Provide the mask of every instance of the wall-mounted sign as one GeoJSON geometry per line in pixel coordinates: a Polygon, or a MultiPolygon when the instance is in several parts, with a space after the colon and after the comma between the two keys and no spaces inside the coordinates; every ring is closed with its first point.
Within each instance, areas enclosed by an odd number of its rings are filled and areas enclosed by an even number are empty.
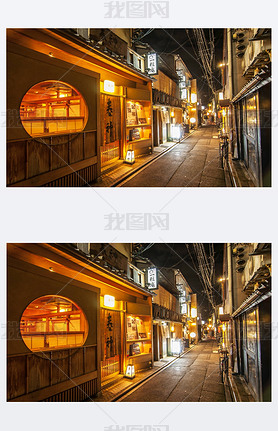
{"type": "Polygon", "coordinates": [[[151,75],[156,75],[158,72],[158,57],[157,53],[150,53],[148,54],[147,55],[147,62],[148,74],[151,75]]]}
{"type": "Polygon", "coordinates": [[[148,268],[147,276],[148,284],[148,288],[151,289],[156,289],[158,288],[157,281],[157,268],[148,268]]]}
{"type": "Polygon", "coordinates": [[[187,304],[185,303],[184,302],[181,306],[181,314],[187,314],[187,304]]]}
{"type": "Polygon", "coordinates": [[[113,308],[115,305],[115,297],[110,295],[104,295],[104,306],[113,308]]]}
{"type": "Polygon", "coordinates": [[[115,82],[108,80],[104,80],[104,90],[105,92],[114,93],[115,89],[115,82]]]}
{"type": "Polygon", "coordinates": [[[195,93],[191,93],[191,103],[197,103],[197,94],[195,93]]]}
{"type": "Polygon", "coordinates": [[[192,318],[196,318],[197,316],[197,309],[195,308],[191,308],[191,316],[192,318]]]}

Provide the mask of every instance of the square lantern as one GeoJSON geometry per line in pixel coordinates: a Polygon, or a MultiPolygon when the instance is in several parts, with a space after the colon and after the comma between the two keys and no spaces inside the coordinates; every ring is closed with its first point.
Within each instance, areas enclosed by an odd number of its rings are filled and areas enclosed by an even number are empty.
{"type": "Polygon", "coordinates": [[[127,151],[125,159],[125,163],[132,164],[135,162],[134,150],[127,150],[127,151]]]}
{"type": "Polygon", "coordinates": [[[126,369],[125,376],[126,378],[133,379],[135,376],[135,369],[134,365],[128,364],[126,369]]]}

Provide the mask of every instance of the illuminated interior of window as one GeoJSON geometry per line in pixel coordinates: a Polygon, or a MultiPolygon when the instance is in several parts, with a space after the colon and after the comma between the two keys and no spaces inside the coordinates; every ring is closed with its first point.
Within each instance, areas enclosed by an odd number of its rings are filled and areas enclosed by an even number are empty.
{"type": "Polygon", "coordinates": [[[54,81],[44,81],[30,88],[23,98],[20,107],[20,116],[23,126],[29,135],[34,137],[79,132],[83,130],[86,124],[88,116],[88,110],[85,102],[82,96],[77,90],[65,83],[54,81]]]}
{"type": "Polygon", "coordinates": [[[24,342],[31,351],[36,351],[69,348],[83,345],[87,337],[88,329],[88,324],[83,312],[78,306],[68,299],[57,296],[43,296],[31,302],[25,310],[21,318],[20,325],[20,331],[24,342]]]}
{"type": "Polygon", "coordinates": [[[151,320],[149,316],[141,316],[127,315],[127,356],[134,356],[151,353],[151,320]]]}

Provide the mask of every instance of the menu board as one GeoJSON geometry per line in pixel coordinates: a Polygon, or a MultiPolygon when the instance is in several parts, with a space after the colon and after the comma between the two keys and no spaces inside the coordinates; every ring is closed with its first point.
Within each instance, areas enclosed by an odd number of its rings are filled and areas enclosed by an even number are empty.
{"type": "Polygon", "coordinates": [[[129,101],[127,103],[127,125],[136,125],[145,124],[147,123],[146,118],[145,110],[143,105],[137,102],[129,101]]]}
{"type": "Polygon", "coordinates": [[[128,101],[127,104],[127,125],[136,125],[137,123],[136,106],[135,102],[131,101],[128,101]]]}
{"type": "Polygon", "coordinates": [[[138,124],[146,124],[146,117],[144,108],[141,104],[137,103],[136,104],[136,111],[138,124]]]}
{"type": "Polygon", "coordinates": [[[148,334],[147,335],[145,324],[143,320],[137,317],[129,316],[127,316],[127,340],[131,340],[142,339],[147,338],[148,334]]]}
{"type": "Polygon", "coordinates": [[[136,318],[135,318],[131,316],[127,316],[127,340],[133,340],[138,339],[137,327],[136,322],[136,318]]]}

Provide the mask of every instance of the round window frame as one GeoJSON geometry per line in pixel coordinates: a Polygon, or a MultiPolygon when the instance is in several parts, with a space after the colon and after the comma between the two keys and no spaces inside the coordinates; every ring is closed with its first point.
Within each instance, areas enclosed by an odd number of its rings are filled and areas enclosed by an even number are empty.
{"type": "MultiPolygon", "coordinates": [[[[80,91],[72,85],[66,82],[62,81],[54,80],[50,79],[46,80],[40,81],[30,87],[25,93],[21,99],[19,107],[19,116],[21,124],[26,133],[33,139],[47,137],[68,135],[69,134],[77,134],[82,133],[85,129],[87,125],[89,117],[89,108],[86,99],[80,91]],[[45,133],[32,135],[26,128],[22,119],[21,110],[22,104],[26,95],[34,88],[44,83],[59,83],[75,91],[80,97],[83,103],[85,108],[84,123],[82,129],[78,129],[74,131],[67,130],[57,133],[45,133]]],[[[65,122],[71,118],[69,117],[65,117],[65,122]]],[[[59,100],[57,98],[52,100],[59,100]]],[[[64,98],[60,98],[61,100],[64,98]]]]}
{"type": "MultiPolygon", "coordinates": [[[[48,294],[40,296],[39,296],[30,302],[28,304],[24,309],[24,310],[21,315],[19,325],[19,330],[22,341],[27,349],[31,352],[35,354],[41,352],[64,350],[79,348],[84,346],[87,340],[89,333],[89,322],[85,312],[83,310],[76,302],[69,298],[58,295],[55,295],[48,294]],[[75,306],[83,315],[85,325],[83,343],[81,344],[72,345],[68,346],[63,346],[56,348],[44,348],[36,349],[32,350],[25,342],[24,339],[24,335],[21,330],[21,325],[22,319],[26,310],[30,305],[38,300],[39,300],[46,297],[53,298],[59,298],[69,302],[75,306]]],[[[52,315],[55,316],[55,314],[52,315]]]]}

